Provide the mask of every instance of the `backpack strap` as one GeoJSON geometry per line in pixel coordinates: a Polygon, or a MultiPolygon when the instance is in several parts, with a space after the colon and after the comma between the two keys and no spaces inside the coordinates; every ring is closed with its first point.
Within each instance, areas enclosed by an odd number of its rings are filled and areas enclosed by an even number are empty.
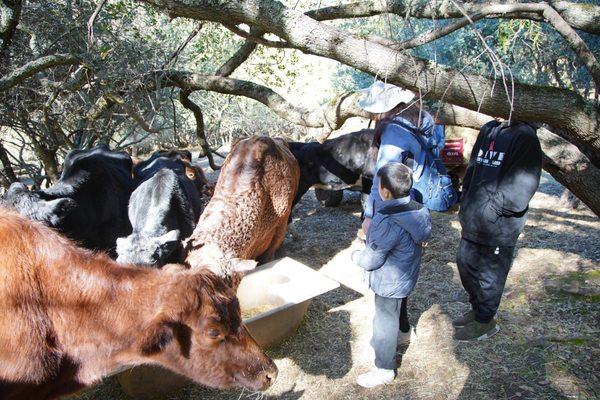
{"type": "Polygon", "coordinates": [[[427,145],[423,138],[423,130],[405,122],[393,120],[389,122],[389,124],[393,124],[405,129],[409,131],[417,140],[422,149],[428,149],[427,145]]]}
{"type": "MultiPolygon", "coordinates": [[[[427,145],[423,137],[422,130],[404,122],[395,120],[388,123],[394,124],[403,128],[409,131],[418,142],[422,150],[425,154],[430,156],[433,163],[440,174],[447,175],[447,171],[445,166],[439,157],[436,156],[433,152],[427,145]]],[[[422,166],[425,168],[428,166],[422,166]]],[[[427,158],[425,156],[425,161],[427,158]]]]}

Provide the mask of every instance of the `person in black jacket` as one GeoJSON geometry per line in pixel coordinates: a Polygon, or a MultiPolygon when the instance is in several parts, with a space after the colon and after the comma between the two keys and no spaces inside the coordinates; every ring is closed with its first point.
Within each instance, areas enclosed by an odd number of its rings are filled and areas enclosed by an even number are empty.
{"type": "Polygon", "coordinates": [[[542,154],[535,128],[525,122],[499,122],[495,120],[484,125],[481,129],[471,154],[464,180],[459,217],[462,229],[457,256],[457,263],[462,284],[468,294],[473,309],[452,323],[456,330],[454,335],[455,339],[462,341],[487,339],[500,330],[494,318],[500,302],[507,276],[513,260],[515,245],[525,223],[528,204],[538,187],[541,173],[542,154]]]}

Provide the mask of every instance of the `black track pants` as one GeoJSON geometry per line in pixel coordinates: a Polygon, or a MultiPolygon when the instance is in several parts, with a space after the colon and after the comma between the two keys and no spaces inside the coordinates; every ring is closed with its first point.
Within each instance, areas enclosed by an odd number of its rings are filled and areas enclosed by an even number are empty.
{"type": "Polygon", "coordinates": [[[514,258],[514,246],[488,246],[461,239],[457,254],[457,263],[462,284],[469,295],[469,300],[475,313],[476,322],[487,323],[495,316],[501,300],[507,276],[514,258]]]}

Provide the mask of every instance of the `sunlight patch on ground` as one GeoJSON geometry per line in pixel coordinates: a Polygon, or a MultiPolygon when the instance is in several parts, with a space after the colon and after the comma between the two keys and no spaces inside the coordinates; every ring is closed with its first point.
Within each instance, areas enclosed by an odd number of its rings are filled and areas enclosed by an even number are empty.
{"type": "Polygon", "coordinates": [[[449,333],[452,333],[451,321],[439,305],[435,304],[422,314],[416,327],[417,337],[413,340],[403,356],[398,378],[400,382],[404,379],[416,380],[420,383],[417,390],[420,398],[433,398],[454,399],[458,398],[469,375],[469,367],[457,359],[455,355],[455,343],[449,333]]]}

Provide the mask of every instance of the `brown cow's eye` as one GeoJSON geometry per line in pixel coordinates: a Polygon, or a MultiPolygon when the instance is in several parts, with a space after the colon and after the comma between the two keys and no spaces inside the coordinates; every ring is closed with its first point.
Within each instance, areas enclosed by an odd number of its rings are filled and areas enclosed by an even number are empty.
{"type": "Polygon", "coordinates": [[[220,332],[218,330],[214,329],[210,329],[208,332],[208,334],[211,338],[216,339],[220,336],[220,332]]]}

